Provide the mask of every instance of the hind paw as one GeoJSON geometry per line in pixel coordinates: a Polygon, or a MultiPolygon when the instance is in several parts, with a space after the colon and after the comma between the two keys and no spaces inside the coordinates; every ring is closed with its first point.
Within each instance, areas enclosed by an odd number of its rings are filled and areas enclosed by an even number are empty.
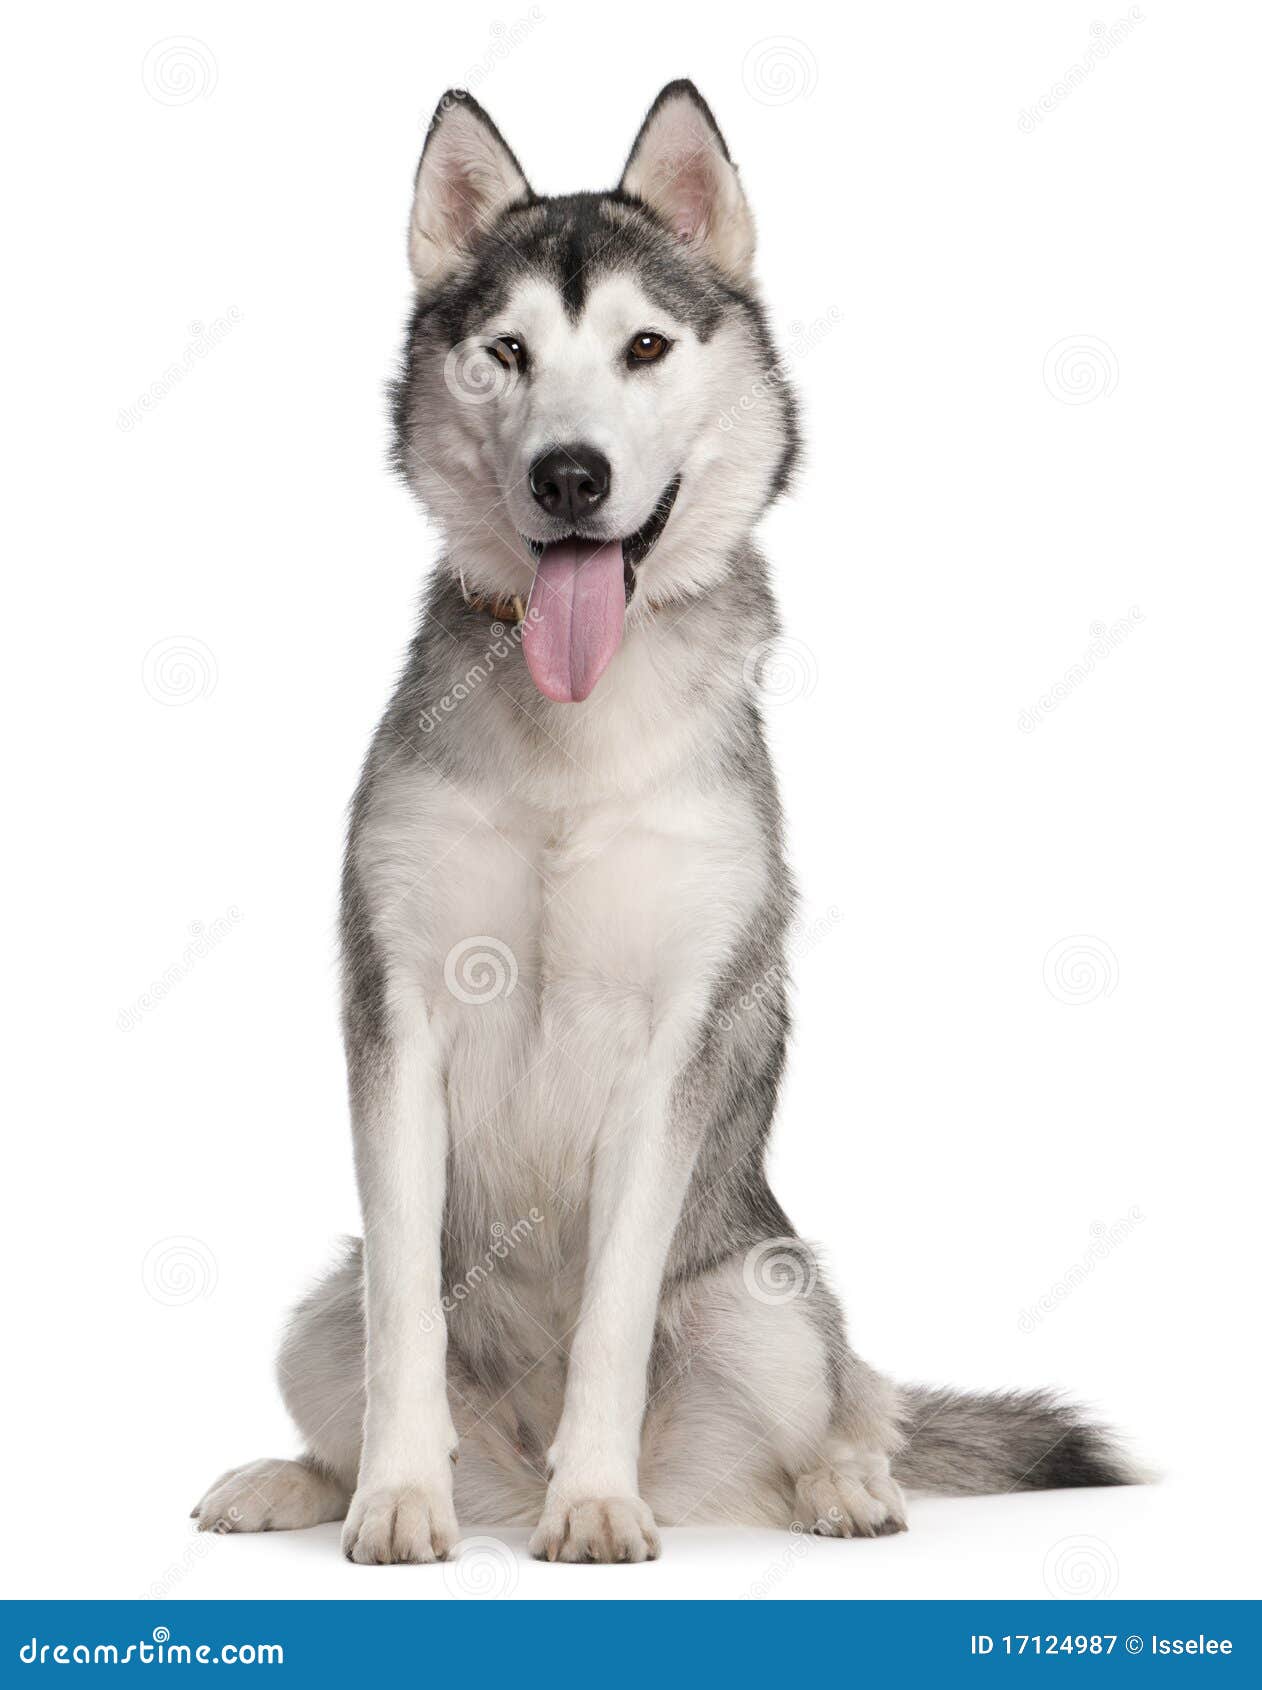
{"type": "Polygon", "coordinates": [[[199,1531],[222,1533],[299,1529],[344,1518],[349,1495],[337,1482],[302,1462],[287,1460],[260,1460],[221,1475],[191,1512],[199,1531]]]}
{"type": "Polygon", "coordinates": [[[891,1475],[887,1457],[877,1452],[852,1450],[836,1453],[828,1465],[799,1477],[796,1484],[795,1524],[815,1535],[846,1538],[889,1536],[906,1530],[906,1505],[900,1488],[891,1475]]]}

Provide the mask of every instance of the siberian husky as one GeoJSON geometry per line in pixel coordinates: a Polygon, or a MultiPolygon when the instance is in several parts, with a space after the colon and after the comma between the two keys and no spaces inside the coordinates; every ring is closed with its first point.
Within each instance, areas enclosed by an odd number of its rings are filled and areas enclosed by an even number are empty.
{"type": "Polygon", "coordinates": [[[785,954],[794,900],[751,664],[778,628],[765,565],[751,534],[795,463],[795,411],[753,281],[754,226],[737,173],[705,100],[681,80],[653,102],[615,191],[541,198],[480,105],[458,90],[440,101],[418,166],[409,237],[417,295],[394,401],[398,467],[446,537],[404,673],[376,733],[353,804],[343,884],[344,1018],[363,1237],[294,1313],[279,1359],[280,1387],[305,1444],[298,1460],[260,1461],[220,1477],[194,1511],[203,1530],[279,1530],[344,1519],[343,1552],[359,1564],[443,1560],[466,1524],[533,1525],[532,1553],[549,1561],[643,1562],[659,1555],[659,1525],[731,1523],[870,1537],[905,1530],[904,1487],[971,1493],[1128,1482],[1133,1475],[1107,1437],[1047,1394],[971,1395],[888,1383],[851,1350],[836,1297],[767,1185],[763,1162],[786,1052],[785,954]]]}

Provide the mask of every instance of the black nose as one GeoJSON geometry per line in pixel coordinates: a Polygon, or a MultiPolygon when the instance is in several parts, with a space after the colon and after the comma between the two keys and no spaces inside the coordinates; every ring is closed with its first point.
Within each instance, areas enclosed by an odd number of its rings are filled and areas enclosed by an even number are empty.
{"type": "Polygon", "coordinates": [[[607,498],[610,489],[611,467],[604,455],[592,447],[580,444],[557,447],[540,456],[531,467],[529,479],[531,491],[536,501],[550,515],[575,528],[607,498]]]}

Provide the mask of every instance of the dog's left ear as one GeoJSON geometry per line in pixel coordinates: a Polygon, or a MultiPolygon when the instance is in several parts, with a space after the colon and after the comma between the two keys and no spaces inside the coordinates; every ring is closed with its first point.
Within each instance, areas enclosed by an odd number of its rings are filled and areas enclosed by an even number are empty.
{"type": "Polygon", "coordinates": [[[728,150],[709,108],[691,81],[682,80],[669,83],[656,98],[635,140],[620,182],[621,190],[644,201],[665,222],[679,240],[741,284],[749,279],[755,243],[753,220],[728,150]]]}
{"type": "Polygon", "coordinates": [[[410,228],[409,253],[413,273],[422,290],[438,285],[471,245],[511,205],[529,200],[532,193],[516,159],[488,115],[468,92],[454,88],[443,95],[431,122],[417,172],[410,228]]]}

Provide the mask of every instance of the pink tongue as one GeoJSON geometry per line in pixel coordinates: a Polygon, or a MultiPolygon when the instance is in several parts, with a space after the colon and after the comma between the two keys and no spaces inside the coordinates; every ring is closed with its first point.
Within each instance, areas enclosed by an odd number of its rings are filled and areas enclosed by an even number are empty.
{"type": "Polygon", "coordinates": [[[595,544],[591,542],[567,541],[545,547],[536,569],[522,640],[527,665],[539,691],[556,702],[580,702],[589,696],[620,645],[624,625],[625,594],[621,543],[595,544]]]}

